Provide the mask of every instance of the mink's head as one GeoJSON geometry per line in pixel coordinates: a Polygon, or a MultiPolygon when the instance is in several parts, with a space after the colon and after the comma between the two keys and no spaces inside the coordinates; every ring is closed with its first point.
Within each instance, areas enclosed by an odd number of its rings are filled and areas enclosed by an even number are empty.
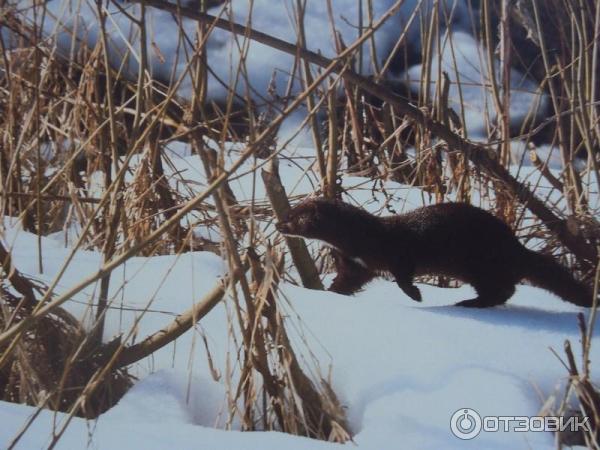
{"type": "Polygon", "coordinates": [[[289,236],[298,236],[311,239],[319,239],[330,243],[339,227],[340,217],[340,208],[343,208],[343,203],[338,201],[325,199],[309,199],[293,207],[282,221],[276,225],[277,230],[283,234],[289,236]]]}

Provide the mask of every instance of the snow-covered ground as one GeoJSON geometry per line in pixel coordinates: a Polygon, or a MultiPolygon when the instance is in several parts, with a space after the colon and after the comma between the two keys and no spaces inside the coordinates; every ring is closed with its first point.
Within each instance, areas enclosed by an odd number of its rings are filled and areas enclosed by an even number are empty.
{"type": "MultiPolygon", "coordinates": [[[[484,448],[488,449],[553,448],[553,436],[542,433],[484,433],[469,443],[455,438],[450,431],[450,416],[460,408],[473,408],[482,415],[526,416],[537,414],[548,397],[562,392],[567,372],[549,348],[561,353],[564,339],[570,339],[579,355],[576,314],[581,310],[533,287],[521,286],[506,306],[480,311],[458,309],[451,304],[474,295],[471,288],[443,289],[422,284],[424,302],[418,305],[403,294],[394,283],[380,279],[354,297],[310,290],[284,283],[281,287],[281,305],[298,351],[306,356],[305,370],[314,373],[308,350],[316,357],[322,374],[331,370],[333,388],[344,403],[357,448],[378,450],[396,448],[419,449],[484,448]]],[[[224,379],[212,379],[208,353],[219,373],[224,374],[233,348],[228,331],[231,310],[224,301],[191,331],[131,369],[141,379],[119,404],[92,423],[74,418],[58,448],[83,448],[90,441],[94,448],[132,448],[285,449],[335,448],[331,444],[275,433],[243,433],[222,430],[227,418],[227,387],[224,379]],[[208,349],[201,342],[206,337],[208,349]]],[[[161,328],[205,294],[227,270],[224,262],[213,253],[195,252],[183,256],[135,257],[113,273],[111,284],[112,309],[107,314],[105,339],[129,329],[141,311],[147,309],[137,327],[137,340],[161,328]]],[[[13,219],[6,218],[3,241],[12,247],[16,268],[49,284],[70,252],[60,235],[43,238],[44,274],[37,273],[37,236],[21,231],[13,219]]],[[[372,180],[356,177],[344,177],[347,199],[365,205],[369,210],[385,214],[384,201],[397,212],[406,211],[432,201],[418,189],[391,182],[375,187],[372,180]]],[[[280,172],[290,195],[312,193],[317,182],[306,169],[314,159],[309,148],[288,151],[293,160],[281,159],[280,172]]],[[[202,191],[205,182],[198,158],[184,145],[170,145],[168,172],[173,187],[183,183],[202,191]]],[[[65,417],[43,411],[16,448],[42,448],[65,417]]],[[[0,403],[0,445],[6,445],[36,409],[19,405],[0,403]]],[[[58,292],[66,290],[100,267],[101,254],[80,250],[58,285],[58,292]]],[[[238,199],[244,203],[252,197],[252,161],[241,167],[231,185],[238,199]]],[[[89,302],[99,286],[91,286],[64,305],[71,312],[82,319],[89,318],[89,302]]],[[[592,344],[592,374],[600,357],[598,337],[592,344]]],[[[534,171],[521,169],[520,179],[539,182],[534,171]]],[[[258,223],[265,236],[273,233],[271,222],[258,223]]],[[[259,200],[266,195],[259,183],[253,193],[259,200]]],[[[590,204],[598,205],[598,195],[594,195],[590,204]]],[[[542,180],[539,192],[549,188],[542,180]]],[[[311,250],[318,251],[318,244],[311,243],[311,250]]]]}
{"type": "MultiPolygon", "coordinates": [[[[488,128],[492,128],[496,122],[496,108],[494,102],[491,73],[487,59],[487,51],[473,35],[462,31],[457,31],[450,34],[443,41],[440,48],[432,58],[430,93],[434,98],[438,84],[443,73],[447,75],[450,83],[448,106],[455,110],[465,125],[469,138],[486,141],[489,135],[488,128]]],[[[518,127],[528,116],[542,118],[547,112],[549,99],[542,92],[538,84],[513,68],[510,72],[510,83],[511,89],[510,102],[511,124],[518,127]]],[[[421,86],[423,75],[423,65],[417,65],[410,68],[402,77],[406,77],[414,91],[418,92],[421,86]]],[[[501,80],[501,64],[494,59],[495,81],[501,80]]]]}
{"type": "MultiPolygon", "coordinates": [[[[308,353],[305,341],[325,374],[331,369],[332,385],[346,409],[354,440],[345,447],[373,450],[396,449],[553,449],[553,435],[541,433],[483,433],[472,441],[461,441],[450,433],[450,417],[461,408],[473,408],[483,415],[525,416],[537,414],[548,397],[563,388],[567,373],[550,348],[560,353],[565,339],[571,340],[578,356],[577,308],[533,287],[521,286],[507,305],[483,311],[459,309],[451,305],[474,294],[470,288],[448,289],[420,286],[425,302],[417,305],[389,281],[377,280],[353,298],[326,292],[313,291],[284,283],[281,287],[281,307],[298,353],[308,353]]],[[[131,369],[141,379],[119,404],[92,422],[74,418],[57,448],[230,449],[334,449],[342,446],[271,432],[244,433],[223,430],[226,421],[227,387],[223,377],[212,377],[208,353],[218,372],[224,373],[233,348],[228,330],[230,309],[224,300],[197,327],[131,369]]],[[[198,252],[178,256],[136,257],[112,273],[111,306],[106,322],[106,338],[129,330],[142,310],[147,310],[137,325],[138,340],[161,328],[203,296],[227,270],[224,262],[212,253],[198,252]]],[[[463,0],[440,2],[455,7],[453,44],[461,73],[448,69],[448,46],[441,50],[443,70],[447,70],[451,80],[468,80],[463,90],[451,89],[450,105],[457,108],[457,95],[466,95],[472,112],[466,111],[469,131],[476,135],[486,126],[485,113],[490,107],[488,68],[479,65],[481,48],[469,33],[471,25],[463,0]]],[[[12,218],[5,218],[1,239],[12,251],[15,265],[23,273],[50,283],[69,254],[63,235],[42,238],[44,274],[37,270],[37,237],[22,231],[12,218]]],[[[166,81],[183,76],[179,94],[189,97],[191,86],[184,75],[190,46],[176,36],[173,17],[150,8],[151,74],[166,81]]],[[[384,202],[399,213],[433,201],[420,190],[390,182],[380,185],[364,178],[344,177],[344,186],[349,192],[347,199],[364,205],[371,211],[385,214],[384,202]]],[[[55,36],[58,46],[68,55],[72,32],[85,44],[96,45],[98,36],[94,2],[83,2],[80,9],[74,10],[75,1],[50,0],[46,32],[55,36]]],[[[275,72],[279,93],[284,91],[294,59],[259,44],[252,44],[246,68],[256,97],[264,96],[275,72]]],[[[166,155],[173,165],[166,164],[170,185],[188,197],[205,188],[205,179],[198,159],[184,146],[173,143],[166,155]]],[[[312,193],[319,182],[307,168],[314,162],[314,150],[288,147],[279,167],[289,195],[312,193]]],[[[251,26],[292,42],[296,41],[290,1],[255,0],[251,26]]],[[[235,41],[227,32],[215,31],[209,43],[209,58],[218,76],[211,75],[210,94],[215,100],[226,94],[218,79],[230,80],[240,52],[235,41]]],[[[326,2],[309,0],[306,19],[309,48],[334,56],[326,2]]],[[[30,449],[46,447],[66,416],[42,411],[15,448],[30,449]]],[[[376,34],[376,49],[382,64],[416,4],[431,8],[432,1],[406,1],[397,15],[376,34]]],[[[114,62],[139,45],[133,27],[116,9],[110,9],[109,24],[114,62]]],[[[6,448],[36,408],[0,402],[0,448],[6,448]]],[[[98,268],[103,257],[97,252],[79,251],[56,288],[62,293],[98,268]]],[[[335,0],[335,19],[347,45],[355,39],[358,13],[356,0],[335,0]]],[[[515,118],[522,117],[540,98],[534,83],[513,72],[515,118]]],[[[253,191],[252,161],[246,162],[230,183],[239,201],[266,197],[260,182],[253,191]]],[[[64,307],[83,320],[90,319],[89,302],[99,287],[93,285],[67,302],[64,307]]],[[[534,170],[521,169],[518,178],[539,186],[538,193],[551,189],[534,170]]],[[[240,24],[250,17],[246,0],[233,0],[231,14],[240,24]]],[[[600,359],[598,337],[593,338],[591,358],[593,374],[600,359]]],[[[394,1],[373,1],[375,19],[385,12],[394,1]]],[[[136,57],[129,57],[124,71],[133,77],[137,70],[136,57]]],[[[367,44],[363,64],[366,73],[373,73],[367,44]]],[[[406,36],[417,46],[419,29],[412,27],[406,36]]],[[[197,229],[198,233],[218,241],[216,230],[197,229]]],[[[421,77],[418,65],[398,77],[421,77]]],[[[271,223],[262,223],[264,234],[276,239],[271,223]]],[[[589,204],[598,208],[598,187],[594,187],[589,204]]],[[[183,28],[193,37],[194,23],[184,20],[183,28]]],[[[247,88],[241,81],[236,88],[243,94],[247,88]]],[[[2,39],[10,37],[3,28],[2,39]]],[[[475,205],[484,201],[474,196],[475,205]]]]}
{"type": "MultiPolygon", "coordinates": [[[[501,63],[496,57],[488,61],[487,52],[474,36],[478,25],[478,13],[467,0],[405,0],[394,14],[375,31],[373,37],[362,45],[361,58],[356,57],[354,70],[370,75],[389,67],[382,76],[402,81],[415,91],[422,89],[422,71],[427,62],[413,61],[413,67],[402,67],[400,55],[394,63],[387,60],[398,42],[413,55],[421,55],[421,24],[428,24],[436,3],[439,7],[440,41],[441,49],[433,50],[429,89],[434,94],[438,89],[437,84],[444,71],[451,82],[448,103],[464,121],[470,138],[485,141],[498,116],[493,94],[492,72],[502,95],[501,63]]],[[[207,95],[210,100],[225,101],[233,90],[240,100],[250,97],[260,110],[267,104],[276,109],[281,108],[289,94],[294,95],[302,91],[302,65],[297,63],[294,56],[220,29],[213,29],[208,38],[206,47],[209,66],[207,95]]],[[[193,43],[197,41],[195,21],[184,18],[180,20],[167,12],[149,7],[146,12],[148,72],[156,79],[177,86],[177,93],[183,98],[191,99],[194,85],[189,71],[195,57],[193,43]]],[[[89,0],[50,0],[34,11],[30,0],[17,3],[22,16],[31,21],[43,18],[44,35],[57,46],[58,53],[67,58],[83,45],[93,48],[99,44],[100,28],[96,3],[89,0]]],[[[369,26],[366,2],[360,8],[357,0],[335,0],[330,18],[326,1],[310,0],[306,2],[304,21],[307,48],[331,58],[337,55],[333,29],[347,47],[369,26]]],[[[275,2],[267,0],[232,0],[225,7],[217,6],[210,9],[209,13],[244,24],[291,43],[298,42],[298,16],[296,2],[289,0],[275,2]]],[[[106,27],[111,64],[132,80],[136,80],[141,58],[140,30],[120,8],[135,17],[141,16],[138,5],[117,1],[106,5],[107,19],[106,27]]],[[[518,129],[526,117],[544,117],[548,112],[548,99],[536,82],[513,68],[510,72],[511,127],[518,129]]],[[[372,23],[376,23],[397,1],[393,0],[372,1],[372,23]]],[[[307,111],[301,108],[286,121],[285,129],[300,123],[307,111]]],[[[2,37],[10,47],[9,33],[3,29],[2,37]]]]}
{"type": "MultiPolygon", "coordinates": [[[[244,98],[248,94],[256,102],[266,98],[271,84],[279,96],[285,95],[291,77],[294,86],[291,93],[298,92],[300,72],[295,63],[295,57],[257,42],[249,41],[226,30],[213,29],[206,44],[209,67],[208,94],[211,99],[226,99],[231,87],[244,98]],[[238,76],[239,67],[244,71],[238,76]],[[242,54],[245,58],[241,65],[242,54]]],[[[183,79],[179,92],[182,97],[191,98],[193,84],[186,71],[192,60],[197,22],[183,17],[179,28],[179,19],[162,10],[150,7],[146,11],[149,69],[153,76],[164,81],[183,79]]],[[[67,56],[83,45],[93,48],[98,44],[100,35],[99,14],[96,2],[87,0],[50,0],[36,10],[30,7],[33,1],[14,2],[29,21],[43,18],[44,35],[53,41],[62,55],[67,56]]],[[[370,25],[365,1],[360,8],[357,0],[335,0],[331,22],[328,13],[327,2],[311,0],[306,2],[303,24],[306,31],[306,47],[330,58],[337,55],[334,34],[334,28],[347,47],[370,25]]],[[[375,32],[373,40],[363,44],[362,61],[356,65],[356,69],[362,68],[363,73],[373,74],[382,67],[401,35],[405,34],[404,42],[413,47],[416,54],[420,53],[421,21],[428,21],[434,8],[434,0],[405,0],[390,19],[375,32]]],[[[291,43],[298,42],[297,2],[288,0],[274,2],[267,0],[234,0],[210,9],[209,13],[270,34],[291,43]]],[[[122,69],[125,75],[136,81],[140,60],[140,30],[120,8],[135,17],[140,17],[139,5],[116,1],[106,3],[107,20],[106,27],[111,65],[122,69]]],[[[465,0],[444,0],[439,3],[441,25],[450,24],[453,29],[472,30],[469,9],[465,0]]],[[[376,23],[398,0],[381,0],[372,3],[372,24],[376,23]]]]}
{"type": "MultiPolygon", "coordinates": [[[[522,286],[506,306],[480,311],[455,308],[452,303],[473,295],[471,288],[444,289],[421,285],[425,302],[417,304],[404,295],[394,283],[379,279],[354,298],[282,284],[281,305],[298,351],[306,350],[301,338],[306,339],[323,372],[331,371],[333,387],[345,406],[356,446],[362,449],[455,449],[472,448],[500,449],[553,448],[553,436],[542,433],[483,433],[471,442],[460,441],[450,433],[450,417],[460,408],[473,408],[483,416],[536,416],[545,400],[566,380],[565,369],[549,349],[554,348],[560,355],[564,339],[570,339],[579,355],[576,315],[579,309],[535,288],[522,286]]],[[[219,430],[226,418],[226,385],[212,378],[206,350],[199,340],[205,335],[216,370],[224,371],[231,344],[228,334],[228,307],[223,302],[194,329],[133,368],[140,380],[118,405],[92,422],[74,418],[57,448],[115,448],[300,449],[337,448],[333,445],[272,432],[243,433],[219,430]]],[[[213,254],[200,252],[176,257],[134,258],[113,275],[113,307],[107,316],[107,336],[129,328],[141,309],[149,307],[138,326],[138,339],[171,322],[172,315],[185,310],[211,288],[225,269],[220,259],[213,254]]],[[[14,244],[13,253],[16,266],[26,273],[50,282],[68,252],[54,240],[43,239],[44,275],[36,274],[36,237],[12,226],[3,239],[14,244]]],[[[65,416],[42,411],[17,447],[24,449],[44,448],[65,416]]],[[[0,448],[5,448],[36,408],[0,402],[0,448]]],[[[101,260],[99,253],[79,251],[58,289],[66,289],[97,268],[101,260]]],[[[90,289],[65,304],[68,310],[82,317],[90,289]]],[[[600,357],[600,344],[595,336],[591,351],[592,371],[600,357]]]]}

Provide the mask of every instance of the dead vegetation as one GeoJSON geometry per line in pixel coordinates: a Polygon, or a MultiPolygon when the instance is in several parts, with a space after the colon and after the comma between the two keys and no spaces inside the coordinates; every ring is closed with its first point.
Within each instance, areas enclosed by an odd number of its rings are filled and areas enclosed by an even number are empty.
{"type": "MultiPolygon", "coordinates": [[[[110,354],[90,344],[90,336],[73,316],[61,308],[57,308],[51,313],[43,317],[19,339],[1,347],[0,372],[0,392],[4,400],[68,412],[76,402],[82,402],[78,414],[88,418],[94,418],[111,407],[127,392],[133,380],[126,370],[118,368],[100,379],[96,374],[103,371],[110,354]],[[87,389],[93,379],[94,390],[87,389]]],[[[12,265],[10,256],[0,242],[0,256],[3,262],[2,269],[9,276],[0,286],[0,325],[5,329],[29,316],[37,306],[34,292],[41,292],[46,286],[35,286],[12,265]]]]}
{"type": "MultiPolygon", "coordinates": [[[[447,86],[436,86],[436,95],[412,98],[405,85],[387,82],[381,72],[367,78],[351,70],[362,42],[368,44],[380,22],[368,24],[358,42],[338,42],[339,58],[332,60],[238,24],[205,14],[205,2],[183,2],[178,6],[153,0],[135,10],[142,16],[149,5],[198,22],[194,36],[178,36],[198,43],[187,64],[194,91],[193,99],[178,98],[177,89],[182,79],[158,80],[149,77],[145,39],[140,45],[138,79],[127,78],[122,67],[111,66],[106,49],[109,43],[103,26],[96,47],[80,46],[67,59],[31,24],[5,3],[0,19],[21,41],[21,49],[2,48],[0,70],[0,209],[2,216],[18,217],[24,229],[43,237],[60,231],[73,249],[92,249],[103,253],[103,267],[65,292],[55,293],[57,283],[33,289],[30,281],[13,275],[8,250],[1,255],[6,279],[2,288],[0,326],[0,387],[3,398],[93,418],[116,402],[132,383],[125,369],[188,330],[219,302],[228,301],[236,312],[231,337],[238,349],[229,415],[240,417],[243,430],[272,429],[343,442],[351,438],[342,409],[325,375],[308,376],[286,333],[286,319],[279,309],[278,284],[283,275],[311,288],[323,288],[317,269],[331,263],[318,256],[316,263],[301,242],[288,242],[292,263],[284,264],[281,243],[264,231],[274,216],[284,214],[288,200],[277,173],[277,161],[288,158],[274,138],[280,125],[296,108],[306,107],[315,149],[314,162],[309,169],[319,194],[335,197],[342,194],[345,174],[367,177],[375,190],[389,179],[420,188],[435,201],[471,201],[475,192],[526,241],[534,240],[588,281],[595,275],[600,237],[597,204],[590,203],[590,181],[599,181],[598,158],[600,131],[598,70],[600,10],[593,0],[555,0],[541,8],[537,0],[515,2],[480,0],[480,39],[501,54],[501,74],[516,66],[531,74],[550,95],[553,112],[543,123],[526,122],[519,131],[509,128],[505,77],[493,85],[497,122],[490,125],[486,144],[469,141],[458,113],[448,106],[447,86]],[[201,250],[217,252],[228,262],[230,277],[166,328],[131,346],[131,329],[108,344],[103,343],[104,315],[110,303],[111,272],[133,256],[172,254],[201,250]],[[233,93],[222,103],[208,100],[205,38],[217,27],[237,33],[241,49],[252,39],[297,56],[297,74],[304,88],[297,97],[260,110],[233,93]],[[92,303],[97,323],[86,331],[60,307],[93,282],[100,286],[92,303]],[[250,160],[261,174],[270,198],[237,199],[231,186],[240,167],[250,160]],[[508,148],[516,134],[525,141],[537,166],[536,175],[524,181],[509,167],[508,148]],[[184,141],[199,158],[204,183],[174,169],[168,145],[184,141]],[[556,144],[564,166],[558,175],[534,154],[543,134],[556,144]],[[194,234],[196,226],[213,231],[222,241],[194,234]],[[573,162],[583,155],[586,168],[577,171],[573,162]],[[570,21],[548,20],[557,10],[570,21]],[[550,182],[553,190],[539,189],[540,179],[550,182]]],[[[423,43],[441,39],[436,22],[424,28],[423,43]]],[[[297,2],[298,42],[303,43],[302,1],[297,2]]],[[[43,272],[44,250],[39,241],[39,271],[43,272]]],[[[409,60],[408,52],[399,46],[396,58],[409,60]]],[[[99,20],[107,21],[106,10],[98,6],[99,20]]],[[[137,25],[141,36],[148,32],[142,22],[137,25]]]]}

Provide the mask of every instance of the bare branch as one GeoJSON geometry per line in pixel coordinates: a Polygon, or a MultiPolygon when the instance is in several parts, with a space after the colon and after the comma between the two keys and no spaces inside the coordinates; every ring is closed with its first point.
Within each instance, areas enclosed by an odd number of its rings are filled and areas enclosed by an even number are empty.
{"type": "Polygon", "coordinates": [[[193,325],[208,314],[223,298],[228,284],[228,280],[222,280],[199,302],[185,312],[177,316],[172,322],[162,329],[145,338],[143,341],[129,347],[124,348],[120,354],[115,364],[115,368],[123,367],[134,363],[148,356],[154,352],[172,342],[194,326],[193,325]]]}
{"type": "MultiPolygon", "coordinates": [[[[290,254],[302,281],[303,286],[312,289],[324,290],[324,288],[319,276],[318,272],[303,240],[299,238],[286,237],[285,238],[290,254]]],[[[273,158],[267,169],[262,170],[261,175],[271,204],[273,208],[274,213],[278,220],[282,220],[290,209],[289,201],[279,175],[277,159],[273,158]]]]}
{"type": "MultiPolygon", "coordinates": [[[[511,175],[507,169],[500,164],[486,146],[473,143],[456,134],[444,124],[428,117],[425,113],[385,87],[377,84],[365,77],[344,67],[344,63],[346,55],[357,48],[355,44],[351,46],[334,60],[326,58],[321,55],[269,35],[229,21],[204,13],[200,13],[190,8],[182,7],[159,0],[144,0],[145,4],[202,22],[211,23],[214,27],[224,29],[239,34],[276,49],[300,57],[313,64],[328,68],[333,67],[333,72],[339,73],[344,79],[360,87],[369,93],[395,106],[399,112],[406,115],[432,133],[447,142],[449,149],[463,152],[471,161],[486,172],[493,179],[503,183],[508,190],[552,231],[564,246],[576,256],[580,264],[586,269],[593,269],[598,257],[597,249],[588,243],[580,236],[574,234],[568,229],[566,221],[558,216],[524,184],[511,175]]],[[[394,4],[378,22],[374,29],[394,14],[403,2],[399,1],[394,4]]],[[[132,0],[138,4],[141,0],[132,0]]]]}

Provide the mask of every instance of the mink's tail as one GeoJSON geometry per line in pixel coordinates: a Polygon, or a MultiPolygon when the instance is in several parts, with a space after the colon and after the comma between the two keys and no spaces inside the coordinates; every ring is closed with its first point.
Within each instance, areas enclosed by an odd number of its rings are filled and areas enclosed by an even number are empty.
{"type": "Polygon", "coordinates": [[[543,255],[526,249],[526,255],[524,259],[525,278],[535,286],[551,292],[560,297],[564,300],[579,306],[590,307],[593,305],[593,290],[581,282],[576,280],[568,270],[558,263],[551,256],[543,255]]]}

